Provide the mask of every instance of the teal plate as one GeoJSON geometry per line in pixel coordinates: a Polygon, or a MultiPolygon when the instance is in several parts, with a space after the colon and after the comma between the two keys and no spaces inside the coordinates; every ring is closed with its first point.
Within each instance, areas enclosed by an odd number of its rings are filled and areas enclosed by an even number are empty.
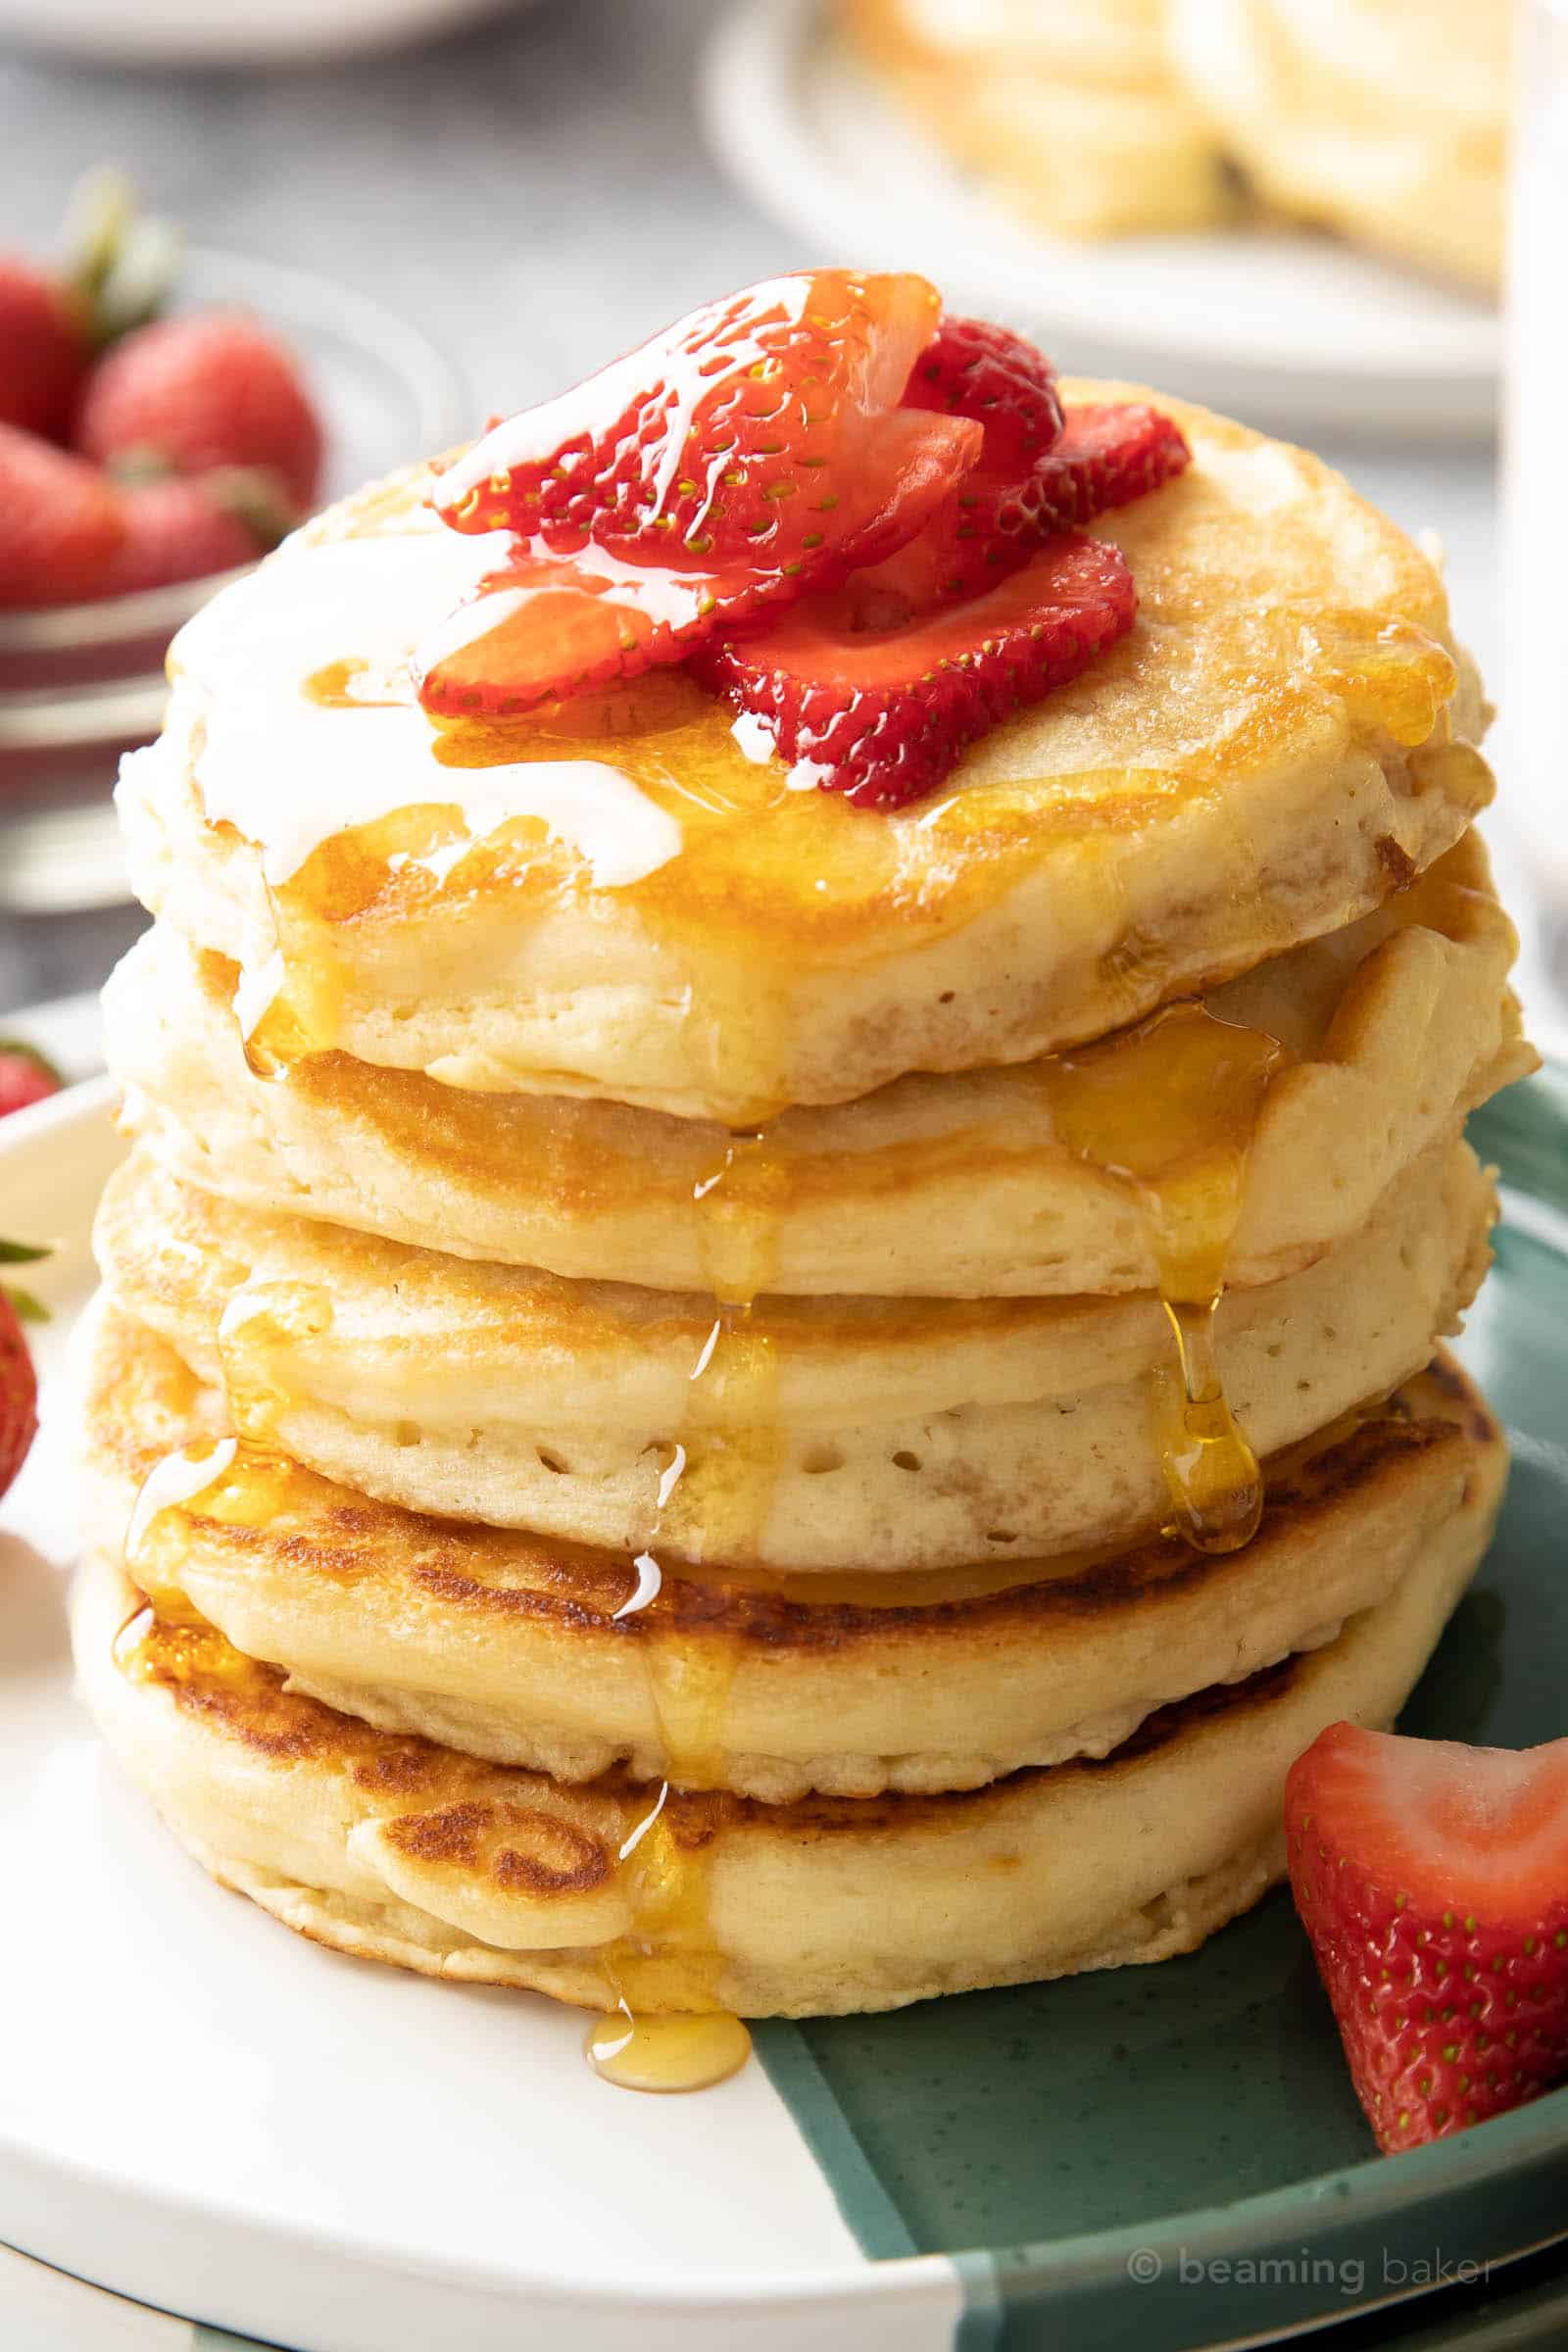
{"type": "MultiPolygon", "coordinates": [[[[1287,1894],[1278,1893],[1191,1957],[1162,1965],[948,2000],[886,2016],[763,2027],[758,2043],[868,2255],[951,2254],[964,2275],[968,2305],[958,2352],[1189,2352],[1271,2341],[1460,2282],[1568,2234],[1568,2090],[1400,2159],[1378,2159],[1350,2088],[1332,2019],[1287,1894]]],[[[1511,1090],[1472,1122],[1472,1139],[1508,1187],[1494,1269],[1459,1350],[1510,1431],[1515,1462],[1497,1539],[1401,1720],[1414,1733],[1523,1747],[1568,1732],[1568,1074],[1558,1071],[1511,1090]]],[[[1546,2280],[1544,2333],[1503,2335],[1498,2342],[1568,2344],[1568,2285],[1546,2280]]]]}

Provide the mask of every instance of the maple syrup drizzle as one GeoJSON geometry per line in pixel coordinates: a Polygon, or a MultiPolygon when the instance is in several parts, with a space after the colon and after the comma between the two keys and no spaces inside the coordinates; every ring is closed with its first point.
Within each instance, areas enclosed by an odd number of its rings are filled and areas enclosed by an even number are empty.
{"type": "MultiPolygon", "coordinates": [[[[646,1643],[642,1648],[667,1774],[646,1814],[624,1842],[619,1860],[633,1914],[629,1932],[601,1957],[612,2007],[587,2033],[586,2055],[600,2078],[625,2088],[673,2092],[707,2086],[737,2071],[750,2050],[750,2033],[720,2000],[724,1963],[711,1917],[710,1876],[718,1808],[723,1780],[725,1716],[738,1658],[738,1639],[714,1626],[696,1638],[646,1643]]],[[[753,1304],[772,1280],[786,1178],[765,1130],[729,1137],[717,1165],[693,1185],[716,1314],[690,1374],[689,1448],[679,1444],[662,1475],[648,1547],[634,1562],[637,1585],[617,1617],[651,1603],[662,1581],[657,1555],[660,1533],[679,1522],[687,1544],[714,1562],[756,1554],[779,1458],[776,1343],[755,1320],[753,1304]]]]}
{"type": "Polygon", "coordinates": [[[184,1597],[176,1573],[178,1551],[169,1560],[174,1524],[173,1515],[208,1494],[232,1470],[239,1450],[239,1440],[231,1436],[194,1442],[165,1456],[141,1483],[123,1540],[122,1556],[128,1574],[162,1623],[199,1623],[184,1597]]]}
{"type": "Polygon", "coordinates": [[[344,988],[340,965],[322,924],[293,903],[284,888],[265,884],[275,945],[260,963],[242,971],[233,1002],[245,1061],[252,1074],[266,1081],[279,1081],[306,1055],[330,1051],[338,1043],[344,988]]]}
{"type": "Polygon", "coordinates": [[[1226,1255],[1242,1210],[1250,1147],[1268,1087],[1285,1057],[1285,1048],[1265,1033],[1222,1021],[1197,1002],[1168,1006],[1112,1042],[1051,1057],[1037,1066],[1058,1133],[1068,1148],[1114,1178],[1137,1200],[1147,1220],[1161,1298],[1174,1337],[1173,1360],[1152,1375],[1153,1417],[1175,1531],[1204,1552],[1227,1553],[1250,1541],[1262,1513],[1263,1488],[1259,1465],[1225,1397],[1214,1347],[1214,1316],[1224,1288],[1226,1255]]]}
{"type": "Polygon", "coordinates": [[[250,1282],[230,1295],[219,1324],[218,1347],[225,1395],[235,1430],[248,1448],[266,1448],[275,1443],[278,1423],[292,1396],[287,1372],[287,1356],[295,1347],[323,1337],[332,1327],[334,1311],[330,1294],[321,1286],[298,1282],[250,1282]]]}
{"type": "Polygon", "coordinates": [[[184,1546],[182,1525],[197,1502],[206,1516],[233,1525],[263,1528],[277,1518],[308,1475],[275,1446],[275,1431],[291,1394],[279,1360],[290,1347],[331,1328],[330,1297],[314,1285],[277,1283],[244,1288],[232,1294],[219,1327],[219,1353],[233,1434],[193,1442],[164,1457],[141,1484],[122,1549],[125,1570],[149,1605],[136,1642],[124,1649],[129,1628],[115,1648],[116,1661],[140,1675],[162,1672],[170,1642],[200,1635],[211,1637],[206,1650],[189,1652],[192,1672],[221,1639],[187,1599],[178,1573],[184,1546]]]}

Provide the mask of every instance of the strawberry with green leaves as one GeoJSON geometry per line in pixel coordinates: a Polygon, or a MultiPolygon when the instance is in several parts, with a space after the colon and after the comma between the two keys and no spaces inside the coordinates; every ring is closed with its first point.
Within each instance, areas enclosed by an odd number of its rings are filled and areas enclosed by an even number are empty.
{"type": "Polygon", "coordinates": [[[1326,1730],[1290,1770],[1285,1802],[1291,1882],[1344,2041],[1356,2092],[1384,2153],[1411,2148],[1521,2104],[1568,2077],[1568,1739],[1520,1752],[1382,1735],[1342,1721],[1326,1730]]]}

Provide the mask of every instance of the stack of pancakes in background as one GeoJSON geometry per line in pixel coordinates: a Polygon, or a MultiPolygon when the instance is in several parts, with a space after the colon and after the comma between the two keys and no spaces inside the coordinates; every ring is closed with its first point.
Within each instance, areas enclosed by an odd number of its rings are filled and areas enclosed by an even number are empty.
{"type": "Polygon", "coordinates": [[[1228,167],[1213,123],[1176,71],[1168,34],[1169,0],[1091,0],[1070,9],[1024,0],[840,0],[846,33],[871,71],[961,165],[1018,218],[1047,234],[1088,237],[1202,230],[1241,217],[1243,206],[1239,178],[1228,167]]]}
{"type": "Polygon", "coordinates": [[[1126,550],[1142,591],[1136,629],[1086,676],[977,745],[940,802],[892,817],[798,789],[737,749],[725,713],[682,678],[637,682],[591,738],[536,732],[529,758],[612,763],[625,790],[611,839],[576,814],[531,817],[488,831],[444,806],[356,813],[290,867],[268,847],[301,819],[234,665],[297,663],[276,740],[306,764],[320,724],[336,760],[388,707],[324,689],[348,656],[396,669],[433,531],[418,473],[339,513],[214,605],[176,647],[171,727],[122,785],[134,875],[159,921],[110,985],[107,1030],[135,1150],[105,1197],[86,1416],[89,1559],[76,1617],[80,1676],[108,1738],[184,1843],[219,1877],[318,1940],[454,1978],[530,1986],[621,2018],[597,2042],[603,2072],[663,2085],[725,2072],[748,2015],[862,2009],[1187,1950],[1281,1875],[1283,1774],[1328,1721],[1393,1719],[1486,1544],[1503,1455],[1485,1408],[1440,1352],[1486,1269],[1493,1191],[1460,1136],[1465,1111],[1530,1065],[1506,980],[1514,943],[1468,822],[1488,797],[1480,701],[1430,564],[1312,458],[1169,402],[1194,449],[1189,474],[1095,527],[1126,550]],[[378,646],[344,608],[315,642],[316,593],[376,565],[378,646]]]}
{"type": "Polygon", "coordinates": [[[873,74],[1007,210],[1049,234],[1079,236],[1200,229],[1239,220],[1255,205],[1334,230],[1404,262],[1492,290],[1502,267],[1511,10],[1507,0],[1088,0],[1068,11],[1040,0],[840,0],[846,33],[873,74]]]}

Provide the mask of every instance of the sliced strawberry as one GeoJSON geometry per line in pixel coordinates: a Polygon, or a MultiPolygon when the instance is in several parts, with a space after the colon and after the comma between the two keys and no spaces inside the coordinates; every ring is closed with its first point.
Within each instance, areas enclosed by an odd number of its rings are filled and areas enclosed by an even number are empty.
{"type": "Polygon", "coordinates": [[[433,501],[445,520],[462,530],[513,529],[538,554],[576,555],[591,545],[632,563],[697,571],[715,579],[726,602],[765,576],[820,581],[910,538],[980,452],[980,434],[968,420],[920,412],[889,430],[913,364],[928,341],[939,311],[936,290],[920,276],[827,270],[778,277],[703,307],[564,397],[500,423],[443,475],[433,501]]]}
{"type": "Polygon", "coordinates": [[[916,608],[974,594],[1021,564],[1042,540],[1142,496],[1181,471],[1191,462],[1188,446],[1173,420],[1143,405],[1100,406],[1068,412],[1061,434],[1025,469],[993,455],[993,426],[988,422],[985,453],[917,536],[878,568],[878,584],[907,597],[916,608]]]}
{"type": "Polygon", "coordinates": [[[862,574],[838,590],[804,600],[764,632],[705,647],[692,659],[692,672],[743,711],[762,719],[784,760],[808,765],[808,779],[864,807],[900,808],[936,788],[973,739],[1073,678],[1131,625],[1137,609],[1134,582],[1119,550],[1076,535],[1054,539],[987,595],[933,612],[913,612],[896,598],[866,591],[862,574]]]}
{"type": "Polygon", "coordinates": [[[710,583],[706,578],[618,564],[612,558],[586,556],[577,562],[520,559],[512,568],[497,573],[415,653],[413,668],[422,706],[434,716],[505,718],[683,658],[691,646],[713,630],[716,617],[710,583]]]}
{"type": "MultiPolygon", "coordinates": [[[[736,565],[714,570],[651,564],[590,545],[573,558],[552,559],[520,554],[514,565],[496,576],[420,650],[416,660],[421,703],[432,714],[507,716],[653,666],[680,662],[723,625],[732,625],[773,602],[792,601],[800,593],[800,579],[778,571],[736,565]]],[[[855,544],[872,557],[901,537],[908,499],[917,500],[921,514],[946,495],[953,478],[950,448],[934,449],[919,419],[895,410],[883,421],[878,446],[885,464],[865,478],[881,485],[882,507],[863,506],[855,544]]]]}
{"type": "Polygon", "coordinates": [[[1009,330],[979,319],[945,315],[932,338],[916,362],[904,394],[904,407],[974,419],[984,427],[984,466],[1021,479],[1055,442],[1064,424],[1054,367],[1033,344],[1009,330]]]}
{"type": "Polygon", "coordinates": [[[984,437],[980,459],[945,498],[918,534],[879,565],[870,586],[906,599],[914,611],[981,592],[1020,565],[1048,534],[1027,495],[1034,468],[1061,432],[1061,414],[1052,363],[1019,336],[980,320],[945,317],[912,373],[904,399],[908,408],[931,407],[980,423],[984,437]]]}
{"type": "Polygon", "coordinates": [[[1568,1740],[1519,1752],[1376,1734],[1343,1722],[1328,1728],[1291,1769],[1285,1792],[1292,1886],[1344,2039],[1355,2089],[1384,2153],[1419,2145],[1528,2100],[1568,2074],[1568,1740]]]}
{"type": "Polygon", "coordinates": [[[1184,435],[1171,418],[1144,404],[1088,406],[1067,411],[1061,436],[1037,466],[1025,499],[1041,529],[1050,530],[1080,526],[1105,512],[1133,502],[1184,471],[1192,456],[1184,435]]]}

